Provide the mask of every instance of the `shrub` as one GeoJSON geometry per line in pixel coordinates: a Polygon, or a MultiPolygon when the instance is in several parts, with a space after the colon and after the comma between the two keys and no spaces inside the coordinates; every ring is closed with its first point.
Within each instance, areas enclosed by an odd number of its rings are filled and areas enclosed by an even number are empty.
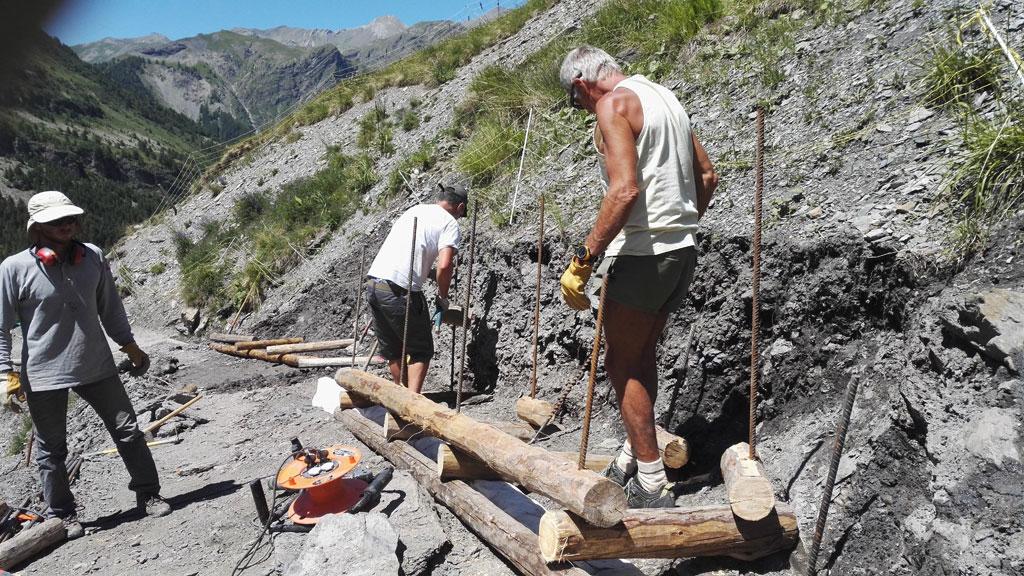
{"type": "Polygon", "coordinates": [[[233,211],[234,218],[240,225],[244,226],[259,219],[265,213],[269,207],[269,200],[265,195],[258,192],[247,192],[240,196],[236,202],[233,211]]]}
{"type": "Polygon", "coordinates": [[[998,91],[998,76],[1000,63],[997,51],[988,49],[977,51],[961,46],[951,48],[940,46],[933,49],[930,60],[926,66],[927,73],[925,77],[926,90],[925,103],[932,106],[943,106],[955,103],[968,103],[973,95],[986,91],[998,91]]]}
{"type": "Polygon", "coordinates": [[[166,264],[163,262],[159,262],[152,265],[149,270],[152,275],[157,275],[161,274],[166,271],[166,264]]]}

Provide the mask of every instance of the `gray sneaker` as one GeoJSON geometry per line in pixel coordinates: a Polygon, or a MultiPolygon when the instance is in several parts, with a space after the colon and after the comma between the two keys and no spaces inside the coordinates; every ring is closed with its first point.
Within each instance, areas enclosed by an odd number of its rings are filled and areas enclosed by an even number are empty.
{"type": "Polygon", "coordinates": [[[667,484],[660,490],[654,493],[648,492],[640,483],[637,477],[632,477],[623,488],[627,497],[627,507],[631,509],[640,508],[670,508],[675,507],[675,498],[671,490],[672,484],[667,484]]]}
{"type": "Polygon", "coordinates": [[[80,522],[76,514],[72,514],[62,519],[63,524],[66,531],[66,540],[73,540],[84,536],[84,528],[80,522]]]}
{"type": "Polygon", "coordinates": [[[147,516],[154,517],[162,517],[171,513],[172,509],[169,503],[163,499],[157,494],[137,494],[137,504],[138,508],[144,511],[147,516]]]}
{"type": "Polygon", "coordinates": [[[626,473],[617,466],[615,460],[612,460],[601,473],[601,475],[611,480],[620,486],[625,487],[628,479],[626,473]]]}

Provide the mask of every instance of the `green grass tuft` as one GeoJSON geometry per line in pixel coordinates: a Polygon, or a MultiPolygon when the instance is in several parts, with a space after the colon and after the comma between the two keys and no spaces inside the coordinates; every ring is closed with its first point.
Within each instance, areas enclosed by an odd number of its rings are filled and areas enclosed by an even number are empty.
{"type": "Polygon", "coordinates": [[[504,171],[512,169],[516,164],[517,154],[522,146],[524,133],[517,124],[502,118],[487,118],[479,123],[470,140],[458,157],[456,162],[460,170],[469,177],[474,186],[481,187],[489,184],[504,171]]]}
{"type": "Polygon", "coordinates": [[[925,77],[926,92],[925,103],[930,106],[943,106],[960,103],[969,103],[973,95],[983,92],[999,92],[999,78],[1000,56],[997,50],[988,49],[974,50],[960,46],[949,47],[939,46],[932,50],[930,59],[926,66],[927,73],[925,77]]]}

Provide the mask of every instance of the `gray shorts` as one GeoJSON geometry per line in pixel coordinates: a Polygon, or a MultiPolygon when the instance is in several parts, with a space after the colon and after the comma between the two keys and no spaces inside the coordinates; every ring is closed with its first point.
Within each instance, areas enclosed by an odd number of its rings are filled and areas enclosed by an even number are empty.
{"type": "Polygon", "coordinates": [[[695,247],[689,246],[663,254],[638,256],[632,255],[611,256],[604,258],[597,270],[598,277],[608,273],[607,297],[615,302],[650,313],[671,313],[680,307],[687,297],[694,273],[697,259],[697,251],[695,247]]]}
{"type": "MultiPolygon", "coordinates": [[[[400,360],[402,355],[406,305],[406,290],[392,283],[369,278],[366,283],[366,296],[373,320],[373,327],[379,343],[379,354],[390,361],[400,360]]],[[[411,297],[409,312],[408,337],[406,353],[410,358],[411,363],[426,362],[430,361],[434,352],[430,313],[423,293],[413,291],[411,297]]]]}

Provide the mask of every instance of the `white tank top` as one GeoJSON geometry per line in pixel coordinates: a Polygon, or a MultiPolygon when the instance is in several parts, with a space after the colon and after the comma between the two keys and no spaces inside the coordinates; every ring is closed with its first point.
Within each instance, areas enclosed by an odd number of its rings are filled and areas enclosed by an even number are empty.
{"type": "MultiPolygon", "coordinates": [[[[615,85],[633,91],[639,99],[643,110],[643,127],[636,141],[638,160],[637,175],[640,194],[623,228],[606,249],[605,255],[651,255],[664,253],[695,244],[695,234],[698,228],[698,216],[693,167],[693,152],[690,121],[684,108],[672,92],[640,75],[634,75],[615,85]]],[[[594,144],[598,152],[602,181],[607,192],[608,178],[604,155],[601,151],[601,132],[595,125],[594,144]]]]}

